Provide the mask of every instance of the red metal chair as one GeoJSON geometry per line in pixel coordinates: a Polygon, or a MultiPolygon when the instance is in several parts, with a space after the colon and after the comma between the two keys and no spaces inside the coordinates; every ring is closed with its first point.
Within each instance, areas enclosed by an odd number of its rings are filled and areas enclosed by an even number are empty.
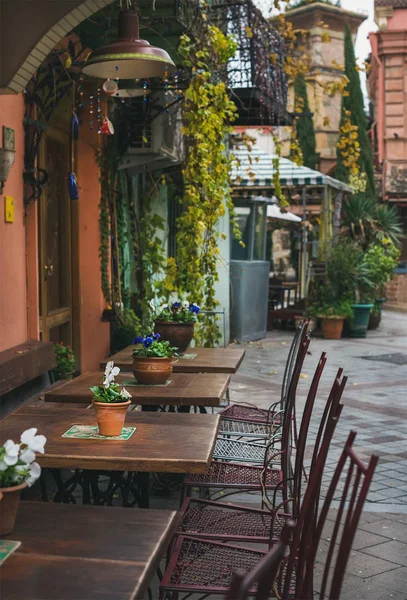
{"type": "MultiPolygon", "coordinates": [[[[270,538],[270,531],[272,527],[274,537],[278,537],[285,520],[290,516],[294,518],[298,517],[302,498],[302,488],[304,457],[311,417],[318,385],[326,360],[324,353],[317,367],[303,413],[298,445],[296,453],[290,497],[287,490],[289,482],[285,482],[283,493],[283,503],[276,508],[276,493],[280,487],[275,486],[272,503],[267,496],[268,490],[264,479],[265,469],[263,473],[262,502],[268,509],[256,509],[243,506],[223,503],[216,501],[208,501],[191,498],[186,498],[180,510],[177,530],[178,534],[220,541],[238,541],[268,543],[270,538]]],[[[342,408],[340,401],[346,382],[345,376],[341,381],[342,370],[339,370],[333,385],[320,422],[313,453],[315,457],[319,451],[325,428],[330,419],[334,418],[338,421],[342,408]]]]}
{"type": "MultiPolygon", "coordinates": [[[[274,417],[274,422],[277,422],[278,416],[284,410],[284,406],[287,399],[295,367],[299,359],[299,351],[307,333],[309,324],[309,319],[305,319],[297,329],[292,341],[286,363],[283,379],[281,392],[279,401],[275,402],[267,409],[260,409],[249,403],[233,403],[219,413],[222,419],[227,419],[233,421],[246,421],[250,423],[267,425],[271,423],[273,415],[274,417]]],[[[227,430],[225,425],[225,435],[231,435],[231,427],[229,422],[227,430]]],[[[223,431],[221,422],[221,432],[223,431]]],[[[306,358],[303,356],[302,361],[306,358]]]]}
{"type": "MultiPolygon", "coordinates": [[[[347,564],[353,541],[369,488],[378,460],[378,456],[372,455],[367,466],[361,461],[352,448],[357,433],[351,430],[333,476],[325,499],[318,516],[318,494],[314,494],[316,488],[319,492],[320,480],[313,476],[306,491],[289,556],[276,581],[276,587],[282,600],[308,600],[314,597],[314,591],[319,591],[318,599],[339,600],[347,564]],[[319,590],[314,590],[314,567],[317,551],[332,499],[339,492],[338,485],[340,481],[343,486],[336,518],[331,536],[319,590]]],[[[317,464],[316,474],[321,467],[317,464]]],[[[317,462],[321,461],[319,456],[317,462]]]]}
{"type": "MultiPolygon", "coordinates": [[[[174,600],[178,598],[181,591],[189,595],[193,593],[225,595],[230,585],[232,574],[237,570],[247,573],[256,567],[266,553],[259,550],[181,535],[177,538],[169,558],[168,565],[161,582],[160,591],[160,598],[164,599],[166,592],[172,592],[174,600]]],[[[313,468],[312,475],[305,496],[308,500],[306,517],[310,512],[310,508],[315,508],[318,503],[319,487],[329,447],[336,425],[337,418],[331,417],[327,422],[317,460],[313,468]]],[[[303,511],[302,506],[299,520],[300,522],[303,511]]],[[[315,517],[311,522],[315,523],[315,517]]],[[[305,522],[304,517],[301,522],[305,522]]]]}
{"type": "Polygon", "coordinates": [[[233,573],[229,589],[225,596],[225,600],[245,600],[250,597],[256,600],[267,600],[270,596],[281,561],[288,550],[288,545],[292,537],[295,526],[295,521],[288,521],[283,528],[280,539],[259,562],[254,569],[245,575],[240,572],[233,573]]]}
{"type": "MultiPolygon", "coordinates": [[[[254,490],[261,491],[260,482],[261,473],[267,464],[266,486],[271,490],[283,480],[288,479],[289,475],[281,474],[282,469],[274,468],[274,464],[281,461],[282,452],[275,448],[275,438],[273,438],[267,446],[241,442],[235,440],[231,446],[234,451],[238,447],[241,451],[237,455],[241,463],[231,460],[232,454],[224,452],[223,457],[228,456],[229,460],[224,462],[219,460],[222,456],[220,451],[216,454],[218,460],[213,460],[208,472],[204,474],[187,475],[183,484],[181,499],[181,504],[185,495],[189,496],[192,487],[200,488],[201,490],[211,488],[218,490],[229,490],[229,493],[234,493],[238,490],[252,491],[254,490]],[[254,450],[258,453],[258,462],[263,462],[263,466],[250,466],[246,457],[254,450]]],[[[282,439],[291,439],[288,432],[295,423],[294,412],[296,391],[302,367],[310,341],[309,336],[305,335],[298,352],[298,359],[291,380],[285,407],[282,439]]]]}

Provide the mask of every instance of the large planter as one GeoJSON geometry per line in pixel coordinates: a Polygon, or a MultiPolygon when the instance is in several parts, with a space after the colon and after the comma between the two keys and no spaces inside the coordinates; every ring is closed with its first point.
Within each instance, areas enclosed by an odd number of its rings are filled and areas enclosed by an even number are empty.
{"type": "Polygon", "coordinates": [[[15,522],[20,500],[21,491],[27,487],[27,483],[25,482],[16,486],[4,488],[0,488],[0,493],[2,494],[2,498],[0,502],[0,536],[8,535],[12,532],[15,522]]]}
{"type": "Polygon", "coordinates": [[[155,332],[159,334],[164,341],[168,341],[173,347],[177,348],[177,354],[184,354],[194,336],[194,322],[182,323],[167,321],[157,321],[155,324],[155,332]]]}
{"type": "Polygon", "coordinates": [[[324,339],[340,339],[342,334],[343,327],[345,318],[336,316],[327,317],[320,315],[321,322],[321,326],[322,332],[324,339]]]}
{"type": "Polygon", "coordinates": [[[376,310],[370,312],[369,322],[368,326],[368,330],[372,330],[378,328],[379,325],[381,321],[382,311],[383,305],[386,300],[386,298],[382,297],[384,298],[377,298],[375,301],[375,306],[376,310]]]}
{"type": "Polygon", "coordinates": [[[149,385],[158,385],[166,383],[172,372],[174,359],[172,358],[146,357],[133,356],[133,373],[135,378],[140,384],[149,385]]]}
{"type": "Polygon", "coordinates": [[[128,408],[131,402],[130,400],[125,402],[115,403],[106,403],[93,401],[93,405],[95,409],[98,426],[100,435],[111,437],[121,435],[123,429],[128,408]]]}
{"type": "Polygon", "coordinates": [[[362,337],[366,337],[367,330],[369,322],[370,312],[373,307],[373,304],[353,304],[352,307],[354,314],[353,318],[347,320],[348,324],[348,328],[350,337],[357,338],[362,337]]]}

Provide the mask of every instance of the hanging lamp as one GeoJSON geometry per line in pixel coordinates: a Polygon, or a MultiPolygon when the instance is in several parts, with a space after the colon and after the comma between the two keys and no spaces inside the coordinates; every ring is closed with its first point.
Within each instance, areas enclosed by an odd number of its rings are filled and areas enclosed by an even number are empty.
{"type": "Polygon", "coordinates": [[[170,73],[175,71],[176,67],[168,53],[162,49],[151,45],[145,40],[139,39],[139,17],[134,11],[127,9],[122,9],[119,14],[118,21],[118,40],[108,45],[91,52],[82,70],[85,75],[103,79],[147,79],[155,77],[165,77],[170,73]]]}

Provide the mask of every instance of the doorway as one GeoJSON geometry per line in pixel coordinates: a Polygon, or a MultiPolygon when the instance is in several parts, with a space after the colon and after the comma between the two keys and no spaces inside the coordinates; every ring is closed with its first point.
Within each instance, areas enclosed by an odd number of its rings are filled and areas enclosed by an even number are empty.
{"type": "Polygon", "coordinates": [[[42,340],[57,343],[62,342],[66,345],[72,345],[72,264],[71,241],[71,213],[70,200],[68,195],[66,178],[70,168],[70,143],[68,133],[49,127],[44,135],[40,156],[40,166],[47,171],[49,179],[40,200],[39,209],[39,245],[39,314],[40,334],[42,340]]]}

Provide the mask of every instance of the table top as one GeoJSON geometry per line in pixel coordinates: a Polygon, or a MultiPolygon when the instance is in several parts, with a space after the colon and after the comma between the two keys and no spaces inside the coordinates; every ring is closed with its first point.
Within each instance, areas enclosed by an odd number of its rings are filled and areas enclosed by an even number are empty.
{"type": "Polygon", "coordinates": [[[127,600],[142,599],[176,528],[176,512],[164,510],[148,510],[22,501],[20,505],[14,530],[5,540],[21,541],[21,546],[1,565],[1,600],[70,600],[76,599],[99,600],[127,600]]]}
{"type": "MultiPolygon", "coordinates": [[[[169,384],[164,386],[153,386],[125,385],[126,389],[132,396],[133,403],[142,405],[205,406],[218,406],[223,398],[229,385],[231,375],[220,373],[209,374],[203,373],[172,373],[169,384]]],[[[45,393],[44,398],[46,402],[90,403],[93,396],[89,386],[101,385],[103,376],[101,371],[86,373],[64,384],[45,393]]],[[[119,374],[115,379],[116,382],[123,385],[126,380],[134,380],[132,373],[119,374]]]]}
{"type": "Polygon", "coordinates": [[[37,454],[37,462],[44,467],[57,468],[155,472],[206,473],[210,466],[219,425],[220,416],[195,413],[171,413],[131,411],[127,413],[125,426],[138,428],[128,440],[90,439],[64,438],[60,437],[73,425],[97,425],[94,409],[87,410],[81,405],[54,403],[48,403],[41,406],[24,406],[4,418],[0,423],[0,446],[8,439],[18,441],[22,432],[27,428],[34,427],[47,438],[44,455],[37,454]]]}
{"type": "MultiPolygon", "coordinates": [[[[225,373],[232,374],[236,372],[242,362],[245,355],[245,350],[238,348],[188,348],[186,354],[196,354],[196,358],[191,358],[179,357],[178,362],[173,365],[174,372],[179,373],[225,373]]],[[[104,369],[108,361],[114,361],[115,365],[124,371],[131,371],[133,362],[132,353],[134,346],[131,345],[101,362],[100,367],[104,369]]]]}

